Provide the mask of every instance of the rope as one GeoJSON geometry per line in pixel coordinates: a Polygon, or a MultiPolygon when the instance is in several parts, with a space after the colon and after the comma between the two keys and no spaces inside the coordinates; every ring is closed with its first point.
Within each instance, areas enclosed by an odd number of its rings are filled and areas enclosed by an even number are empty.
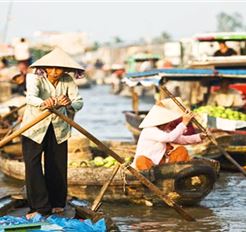
{"type": "Polygon", "coordinates": [[[121,167],[120,172],[120,173],[123,183],[123,191],[125,195],[126,192],[126,183],[127,185],[126,176],[126,172],[127,170],[130,165],[129,163],[122,163],[124,164],[120,164],[120,169],[121,167]]]}

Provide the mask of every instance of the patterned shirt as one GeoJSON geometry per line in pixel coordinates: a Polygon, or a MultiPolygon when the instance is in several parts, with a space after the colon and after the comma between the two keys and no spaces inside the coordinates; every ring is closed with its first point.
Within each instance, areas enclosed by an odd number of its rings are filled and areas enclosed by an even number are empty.
{"type": "MultiPolygon", "coordinates": [[[[59,81],[56,87],[44,76],[39,76],[35,74],[28,74],[26,78],[26,85],[27,89],[26,100],[27,105],[25,111],[22,122],[22,126],[34,119],[43,112],[41,108],[43,101],[50,97],[57,97],[61,95],[66,95],[71,101],[71,107],[74,112],[76,112],[82,108],[83,104],[83,100],[79,93],[78,88],[74,81],[72,77],[66,74],[60,77],[59,81]]],[[[27,137],[40,144],[41,144],[43,140],[49,126],[52,122],[57,142],[59,144],[65,141],[69,138],[71,134],[71,130],[70,125],[65,122],[54,114],[50,115],[26,131],[21,134],[27,137]]],[[[67,108],[61,107],[59,111],[68,117],[70,112],[67,108]]]]}

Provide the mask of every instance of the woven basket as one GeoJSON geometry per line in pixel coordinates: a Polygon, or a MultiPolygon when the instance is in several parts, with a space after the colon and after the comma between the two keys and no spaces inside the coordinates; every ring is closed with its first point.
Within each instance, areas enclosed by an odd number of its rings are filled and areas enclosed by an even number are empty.
{"type": "Polygon", "coordinates": [[[68,153],[72,153],[83,152],[84,149],[89,149],[89,139],[85,138],[87,137],[77,136],[73,136],[68,139],[68,153]]]}

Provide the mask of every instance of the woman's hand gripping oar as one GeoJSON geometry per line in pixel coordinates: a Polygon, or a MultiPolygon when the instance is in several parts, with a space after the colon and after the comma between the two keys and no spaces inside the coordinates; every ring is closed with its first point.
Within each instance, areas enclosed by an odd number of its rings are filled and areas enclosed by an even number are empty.
{"type": "MultiPolygon", "coordinates": [[[[208,133],[207,129],[206,129],[201,125],[197,119],[193,117],[192,120],[195,124],[202,132],[206,133],[207,136],[210,140],[219,150],[231,163],[237,167],[239,171],[243,173],[244,176],[246,176],[246,171],[236,162],[224,148],[220,145],[219,145],[214,136],[210,133],[208,133]]],[[[179,107],[183,112],[187,111],[186,107],[181,104],[175,97],[165,86],[161,86],[160,88],[166,93],[166,95],[170,97],[179,107]]]]}
{"type": "MultiPolygon", "coordinates": [[[[165,203],[170,207],[174,208],[182,217],[188,221],[195,221],[195,219],[189,214],[180,206],[167,196],[164,195],[162,191],[151,182],[142,175],[136,170],[129,165],[125,167],[143,184],[147,187],[159,197],[165,203]]],[[[70,125],[86,136],[88,138],[96,144],[104,151],[111,156],[120,163],[124,165],[124,159],[123,159],[112,150],[83,128],[72,120],[58,111],[54,109],[50,109],[50,111],[54,113],[61,118],[70,125]]]]}

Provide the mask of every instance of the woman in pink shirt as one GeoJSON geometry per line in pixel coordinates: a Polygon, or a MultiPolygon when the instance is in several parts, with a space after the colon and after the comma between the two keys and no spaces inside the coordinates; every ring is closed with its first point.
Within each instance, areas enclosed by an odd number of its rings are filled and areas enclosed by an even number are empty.
{"type": "Polygon", "coordinates": [[[183,145],[187,144],[198,143],[206,136],[202,134],[184,135],[187,130],[187,126],[193,117],[193,113],[191,112],[183,113],[176,105],[171,99],[164,99],[158,105],[154,105],[145,118],[139,127],[143,129],[140,135],[137,146],[136,152],[132,166],[139,170],[149,170],[152,166],[164,163],[171,163],[183,161],[188,161],[190,158],[187,150],[183,145]],[[174,122],[180,122],[178,125],[174,122]],[[182,118],[181,123],[180,118],[182,118]]]}

